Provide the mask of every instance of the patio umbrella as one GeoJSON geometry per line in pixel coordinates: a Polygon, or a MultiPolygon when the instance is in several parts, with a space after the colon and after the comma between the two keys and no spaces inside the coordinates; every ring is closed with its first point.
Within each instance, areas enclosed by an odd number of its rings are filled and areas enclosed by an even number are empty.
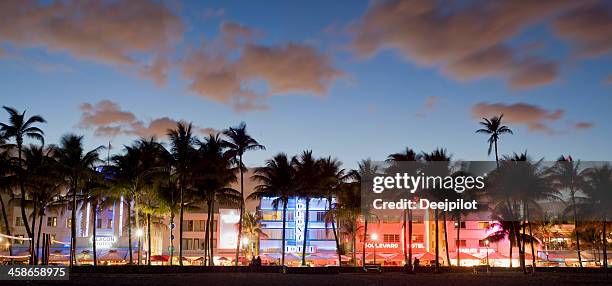
{"type": "Polygon", "coordinates": [[[155,255],[151,256],[151,261],[160,262],[168,262],[169,260],[169,256],[167,255],[155,255]]]}
{"type": "MultiPolygon", "coordinates": [[[[435,255],[429,252],[426,252],[424,253],[416,256],[414,256],[420,260],[427,261],[434,261],[435,259],[435,255]]],[[[441,256],[437,257],[441,260],[442,260],[442,257],[441,256]]]]}
{"type": "Polygon", "coordinates": [[[97,259],[101,260],[99,261],[118,262],[122,262],[126,260],[118,254],[116,250],[110,250],[109,252],[97,259]]]}
{"type": "Polygon", "coordinates": [[[225,257],[220,257],[218,260],[222,262],[226,262],[230,260],[229,259],[225,257]]]}

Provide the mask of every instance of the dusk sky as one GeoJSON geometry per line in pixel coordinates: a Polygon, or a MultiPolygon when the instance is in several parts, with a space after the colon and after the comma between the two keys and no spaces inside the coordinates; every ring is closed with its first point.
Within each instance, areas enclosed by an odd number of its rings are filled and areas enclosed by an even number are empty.
{"type": "MultiPolygon", "coordinates": [[[[418,151],[428,151],[444,146],[457,160],[494,160],[494,156],[487,156],[487,136],[475,133],[480,117],[504,114],[505,121],[516,133],[500,138],[500,154],[527,151],[535,159],[553,160],[565,153],[582,160],[612,160],[612,1],[186,1],[0,1],[0,104],[44,116],[49,122],[43,125],[47,144],[57,143],[61,135],[70,132],[85,135],[88,148],[113,142],[113,153],[140,136],[156,135],[164,139],[165,130],[181,120],[193,122],[199,136],[245,122],[251,135],[268,149],[246,154],[246,165],[256,166],[280,151],[292,155],[311,148],[316,155],[337,157],[350,169],[361,159],[383,160],[390,154],[410,147],[418,151]]],[[[8,115],[2,113],[0,121],[5,122],[8,115]]]]}

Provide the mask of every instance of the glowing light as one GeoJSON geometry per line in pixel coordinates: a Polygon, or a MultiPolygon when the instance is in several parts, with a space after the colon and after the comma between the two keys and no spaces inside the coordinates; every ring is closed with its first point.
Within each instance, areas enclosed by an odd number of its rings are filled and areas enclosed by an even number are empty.
{"type": "Polygon", "coordinates": [[[375,241],[378,240],[378,235],[376,233],[372,233],[370,236],[371,240],[375,241]]]}
{"type": "Polygon", "coordinates": [[[142,229],[138,229],[136,232],[137,237],[142,237],[144,233],[142,229]]]}
{"type": "Polygon", "coordinates": [[[249,239],[247,237],[243,237],[241,240],[241,243],[245,246],[249,244],[249,239]]]}

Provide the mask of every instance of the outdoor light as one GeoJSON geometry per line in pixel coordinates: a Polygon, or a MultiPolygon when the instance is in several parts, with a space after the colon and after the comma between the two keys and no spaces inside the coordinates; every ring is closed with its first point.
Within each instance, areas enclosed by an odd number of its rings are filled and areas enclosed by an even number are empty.
{"type": "Polygon", "coordinates": [[[138,229],[136,232],[136,234],[138,237],[142,237],[143,235],[144,234],[142,229],[138,229]]]}
{"type": "Polygon", "coordinates": [[[250,240],[246,237],[244,237],[241,239],[241,243],[245,246],[248,245],[249,241],[250,240]]]}
{"type": "Polygon", "coordinates": [[[376,241],[378,239],[378,235],[376,233],[372,233],[374,234],[371,234],[370,238],[372,239],[370,240],[376,241]]]}

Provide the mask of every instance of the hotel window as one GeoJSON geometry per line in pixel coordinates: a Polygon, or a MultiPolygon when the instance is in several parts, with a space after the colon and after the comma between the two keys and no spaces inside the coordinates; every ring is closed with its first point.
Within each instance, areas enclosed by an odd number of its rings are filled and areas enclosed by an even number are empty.
{"type": "MultiPolygon", "coordinates": [[[[462,221],[461,223],[460,221],[460,227],[461,229],[465,229],[466,227],[466,222],[462,221]]],[[[455,229],[459,228],[458,227],[458,225],[456,221],[454,224],[455,229]]]]}
{"type": "Polygon", "coordinates": [[[57,225],[57,217],[48,217],[47,220],[47,226],[50,227],[56,227],[57,225]]]}
{"type": "Polygon", "coordinates": [[[383,237],[383,242],[386,243],[399,243],[400,241],[400,235],[398,234],[384,234],[383,237]]]}
{"type": "Polygon", "coordinates": [[[107,227],[105,228],[109,229],[112,229],[113,225],[113,219],[108,219],[107,222],[107,227]]]}
{"type": "Polygon", "coordinates": [[[486,240],[486,239],[484,240],[479,240],[479,247],[488,247],[486,240]]]}
{"type": "Polygon", "coordinates": [[[205,230],[206,221],[204,220],[198,220],[194,222],[194,231],[197,232],[204,232],[205,230]]]}
{"type": "Polygon", "coordinates": [[[490,226],[489,222],[478,222],[478,228],[481,229],[488,229],[490,226]]]}
{"type": "Polygon", "coordinates": [[[184,246],[185,250],[190,250],[194,248],[192,248],[193,246],[193,240],[191,239],[183,239],[183,248],[184,246]]]}
{"type": "Polygon", "coordinates": [[[318,211],[313,214],[313,213],[310,214],[309,218],[310,220],[308,221],[323,221],[325,220],[325,216],[326,212],[322,211],[318,211]]]}
{"type": "Polygon", "coordinates": [[[456,241],[456,245],[458,245],[460,247],[466,247],[467,245],[466,240],[456,240],[455,243],[456,241]]]}
{"type": "Polygon", "coordinates": [[[421,243],[425,240],[423,240],[423,235],[421,234],[413,234],[412,237],[412,242],[415,243],[421,243]]]}
{"type": "Polygon", "coordinates": [[[67,228],[71,228],[72,224],[72,219],[68,218],[66,221],[66,226],[67,228]]]}
{"type": "Polygon", "coordinates": [[[383,223],[399,223],[401,220],[400,216],[390,216],[386,215],[384,216],[383,217],[383,223]]]}
{"type": "Polygon", "coordinates": [[[24,221],[23,223],[22,217],[16,217],[15,226],[24,226],[24,221]]]}
{"type": "Polygon", "coordinates": [[[280,211],[262,211],[262,219],[268,221],[282,220],[282,212],[280,211]]]}
{"type": "Polygon", "coordinates": [[[101,229],[103,225],[103,219],[99,218],[98,220],[97,218],[97,229],[101,229]]]}
{"type": "Polygon", "coordinates": [[[413,214],[412,217],[413,223],[423,223],[424,216],[420,214],[413,214]]]}

